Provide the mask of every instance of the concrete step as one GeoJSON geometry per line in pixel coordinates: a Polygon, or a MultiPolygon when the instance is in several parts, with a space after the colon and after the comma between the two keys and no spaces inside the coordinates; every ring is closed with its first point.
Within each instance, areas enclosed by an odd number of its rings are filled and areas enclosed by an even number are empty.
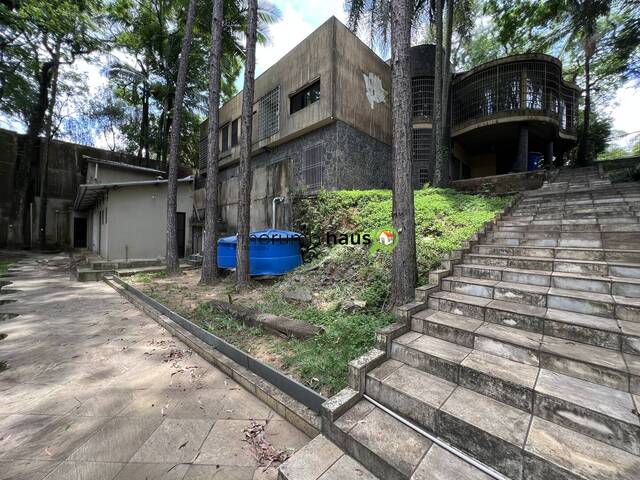
{"type": "Polygon", "coordinates": [[[565,272],[554,272],[537,270],[508,268],[487,265],[465,264],[454,265],[454,276],[461,277],[470,277],[478,279],[485,279],[515,283],[571,289],[581,291],[625,296],[635,298],[640,298],[640,279],[611,276],[594,275],[565,272]]]}
{"type": "Polygon", "coordinates": [[[612,276],[628,278],[640,278],[640,263],[580,260],[576,259],[557,259],[522,256],[485,255],[473,253],[463,255],[462,261],[467,264],[484,265],[509,268],[555,272],[586,274],[604,276],[612,276]]]}
{"type": "Polygon", "coordinates": [[[585,292],[577,290],[507,282],[499,282],[492,280],[480,280],[468,277],[458,277],[454,276],[443,279],[442,284],[442,290],[455,293],[522,304],[580,313],[588,315],[613,318],[635,322],[640,322],[640,299],[594,292],[585,292]]]}
{"type": "Polygon", "coordinates": [[[337,419],[330,427],[328,432],[314,440],[281,466],[279,480],[349,480],[358,479],[371,480],[370,472],[375,472],[377,477],[383,480],[410,480],[492,480],[490,476],[429,440],[367,400],[362,400],[337,419]],[[313,476],[337,457],[332,466],[319,476],[313,476]],[[356,462],[366,468],[363,473],[353,472],[356,462]],[[340,456],[340,448],[348,453],[340,456]],[[333,441],[333,447],[327,445],[328,441],[333,441]]]}
{"type": "Polygon", "coordinates": [[[526,365],[536,367],[540,366],[561,373],[624,391],[630,391],[630,383],[634,385],[638,380],[635,368],[627,368],[626,361],[635,361],[635,355],[608,348],[575,341],[537,332],[526,331],[493,322],[484,322],[474,330],[462,321],[458,324],[439,317],[433,319],[414,317],[413,322],[418,330],[409,333],[396,340],[392,346],[392,357],[416,367],[424,369],[447,380],[455,382],[458,374],[457,366],[473,349],[499,356],[526,365]],[[469,338],[473,338],[473,347],[468,347],[454,342],[470,344],[469,338]],[[426,335],[420,333],[419,323],[430,334],[426,335]],[[443,340],[432,335],[438,335],[448,340],[443,340]]]}
{"type": "MultiPolygon", "coordinates": [[[[429,310],[451,313],[507,327],[535,333],[551,335],[578,342],[616,350],[623,350],[632,353],[640,353],[638,346],[640,339],[637,332],[640,326],[639,322],[626,319],[617,320],[610,317],[593,315],[557,308],[549,308],[489,298],[446,291],[431,294],[428,301],[429,310]],[[622,321],[625,325],[625,330],[621,326],[622,321]]],[[[622,315],[629,315],[629,318],[638,318],[637,299],[635,304],[627,310],[622,310],[622,315]]],[[[569,302],[569,307],[574,308],[572,302],[581,302],[574,297],[564,298],[560,297],[560,302],[557,306],[567,308],[563,302],[569,302]]],[[[627,308],[625,303],[620,309],[627,308]]],[[[590,296],[598,295],[590,292],[590,296]]],[[[555,294],[561,289],[556,289],[555,294]]]]}
{"type": "MultiPolygon", "coordinates": [[[[527,222],[522,224],[514,225],[499,224],[493,231],[530,233],[533,232],[573,233],[577,236],[585,232],[640,232],[640,223],[636,222],[630,223],[606,223],[602,224],[596,223],[565,223],[577,221],[575,220],[541,220],[534,222],[527,222]]],[[[611,222],[618,222],[618,218],[612,218],[611,222]]]]}
{"type": "Polygon", "coordinates": [[[583,260],[640,263],[640,250],[611,249],[595,248],[559,247],[555,246],[545,247],[538,246],[518,245],[517,246],[489,244],[481,244],[473,247],[472,252],[484,255],[519,256],[564,259],[572,259],[583,260]]]}
{"type": "MultiPolygon", "coordinates": [[[[508,419],[521,417],[523,413],[534,415],[635,455],[640,454],[640,421],[632,395],[544,369],[524,367],[520,364],[481,352],[473,351],[461,364],[458,382],[450,382],[396,360],[389,360],[366,375],[366,392],[370,397],[441,438],[450,438],[450,433],[442,431],[442,416],[450,398],[455,397],[458,390],[465,391],[465,397],[472,397],[474,408],[487,404],[491,406],[488,410],[502,410],[508,419]]],[[[469,445],[453,444],[479,457],[483,462],[496,467],[491,458],[485,454],[480,456],[469,445]]],[[[486,412],[477,413],[489,416],[486,412]]]]}
{"type": "Polygon", "coordinates": [[[90,267],[88,268],[80,268],[75,272],[75,276],[76,280],[80,282],[99,281],[106,275],[114,274],[116,270],[110,269],[95,269],[90,267]]]}

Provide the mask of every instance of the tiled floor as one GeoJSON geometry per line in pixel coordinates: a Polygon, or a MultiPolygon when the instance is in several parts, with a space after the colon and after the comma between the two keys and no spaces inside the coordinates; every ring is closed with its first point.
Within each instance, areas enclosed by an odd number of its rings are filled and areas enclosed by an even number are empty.
{"type": "Polygon", "coordinates": [[[266,424],[266,437],[276,448],[297,450],[310,440],[275,412],[205,361],[102,283],[78,283],[68,280],[68,273],[54,266],[54,257],[32,257],[20,264],[9,288],[20,292],[1,296],[2,300],[13,299],[17,302],[0,305],[0,313],[20,313],[17,317],[0,321],[0,333],[8,334],[0,343],[0,359],[10,367],[0,374],[0,480],[129,480],[160,479],[175,480],[276,479],[277,469],[258,466],[252,446],[245,441],[244,429],[254,420],[266,424]]]}

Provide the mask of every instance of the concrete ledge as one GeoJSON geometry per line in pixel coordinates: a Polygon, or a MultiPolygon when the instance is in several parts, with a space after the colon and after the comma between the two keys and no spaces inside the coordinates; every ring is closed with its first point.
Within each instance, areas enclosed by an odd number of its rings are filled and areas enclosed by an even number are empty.
{"type": "Polygon", "coordinates": [[[470,179],[458,180],[451,182],[451,187],[459,191],[495,195],[511,194],[512,193],[538,189],[542,186],[547,176],[546,170],[537,170],[537,171],[508,174],[474,178],[470,179]]]}
{"type": "Polygon", "coordinates": [[[348,386],[362,394],[364,394],[366,377],[367,373],[381,364],[386,360],[387,354],[386,349],[382,350],[375,348],[348,363],[348,386]]]}
{"type": "Polygon", "coordinates": [[[238,364],[178,325],[170,318],[138,299],[125,289],[105,277],[105,282],[135,306],[148,315],[164,328],[187,345],[196,353],[230,377],[307,435],[312,438],[320,433],[321,423],[320,417],[313,411],[254,373],[238,364]]]}

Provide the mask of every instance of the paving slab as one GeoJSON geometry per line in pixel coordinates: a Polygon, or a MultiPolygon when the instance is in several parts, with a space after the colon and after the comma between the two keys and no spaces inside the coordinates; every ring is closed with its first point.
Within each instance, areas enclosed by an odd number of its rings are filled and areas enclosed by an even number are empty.
{"type": "Polygon", "coordinates": [[[278,466],[259,467],[248,443],[244,441],[244,429],[251,426],[252,419],[267,423],[265,436],[276,448],[293,452],[303,447],[310,439],[233,380],[204,360],[103,283],[78,283],[70,280],[67,271],[43,267],[38,261],[53,257],[32,255],[12,274],[11,287],[20,291],[11,295],[17,302],[0,305],[0,333],[8,336],[0,342],[0,357],[7,360],[9,368],[0,374],[0,479],[40,480],[47,479],[125,480],[152,479],[181,480],[196,479],[275,480],[278,466]],[[179,352],[178,359],[170,358],[171,353],[179,352]]]}

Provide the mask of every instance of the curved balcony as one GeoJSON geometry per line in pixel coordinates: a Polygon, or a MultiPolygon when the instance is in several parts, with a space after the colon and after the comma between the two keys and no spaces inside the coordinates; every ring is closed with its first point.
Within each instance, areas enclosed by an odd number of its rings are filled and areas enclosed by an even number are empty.
{"type": "Polygon", "coordinates": [[[550,56],[539,54],[525,54],[507,57],[486,63],[457,76],[453,81],[452,110],[452,136],[457,136],[481,127],[509,122],[538,121],[552,123],[559,137],[568,140],[576,140],[577,116],[577,105],[580,92],[579,87],[563,80],[560,60],[550,56]]]}

